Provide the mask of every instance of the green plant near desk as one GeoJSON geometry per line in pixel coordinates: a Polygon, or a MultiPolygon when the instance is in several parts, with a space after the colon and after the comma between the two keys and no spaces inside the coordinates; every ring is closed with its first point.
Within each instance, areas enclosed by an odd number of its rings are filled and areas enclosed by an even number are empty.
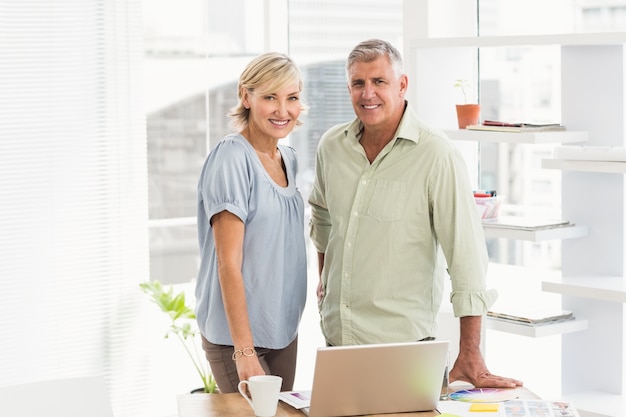
{"type": "Polygon", "coordinates": [[[203,360],[198,351],[195,339],[199,332],[197,329],[196,318],[193,309],[186,305],[185,294],[182,292],[175,294],[171,286],[166,290],[159,281],[151,281],[140,284],[141,290],[148,295],[151,300],[159,307],[161,311],[167,314],[171,321],[171,323],[164,337],[168,338],[173,335],[180,343],[191,360],[202,381],[204,393],[217,393],[217,388],[216,382],[205,360],[203,360]]]}

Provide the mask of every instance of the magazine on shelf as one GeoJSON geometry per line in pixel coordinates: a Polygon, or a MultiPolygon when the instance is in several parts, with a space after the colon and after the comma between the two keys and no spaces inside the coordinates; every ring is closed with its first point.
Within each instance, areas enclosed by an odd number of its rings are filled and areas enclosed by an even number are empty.
{"type": "Polygon", "coordinates": [[[491,318],[518,324],[530,325],[531,326],[544,324],[572,320],[575,318],[573,312],[571,311],[557,309],[539,308],[518,308],[516,309],[508,307],[502,309],[499,311],[488,311],[487,316],[491,318]]]}
{"type": "Polygon", "coordinates": [[[520,133],[527,132],[560,131],[566,130],[565,126],[557,123],[540,124],[532,123],[511,123],[485,120],[480,124],[467,126],[466,129],[471,130],[489,131],[508,132],[520,133]]]}
{"type": "Polygon", "coordinates": [[[489,227],[522,230],[541,230],[572,226],[575,224],[567,220],[557,219],[546,219],[531,217],[501,216],[495,220],[483,220],[483,225],[489,227]]]}

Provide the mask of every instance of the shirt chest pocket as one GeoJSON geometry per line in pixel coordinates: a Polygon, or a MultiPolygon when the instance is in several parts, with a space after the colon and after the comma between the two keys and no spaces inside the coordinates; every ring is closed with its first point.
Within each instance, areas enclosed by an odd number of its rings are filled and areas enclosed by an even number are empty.
{"type": "Polygon", "coordinates": [[[406,204],[408,188],[406,182],[386,180],[376,180],[367,212],[369,216],[379,221],[396,221],[401,219],[406,204]]]}

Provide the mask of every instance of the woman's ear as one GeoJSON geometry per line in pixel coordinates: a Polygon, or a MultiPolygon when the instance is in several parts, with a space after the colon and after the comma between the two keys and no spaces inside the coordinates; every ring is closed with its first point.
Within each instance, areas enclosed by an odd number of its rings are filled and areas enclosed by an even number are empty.
{"type": "Polygon", "coordinates": [[[244,108],[246,109],[250,109],[249,97],[249,93],[247,89],[243,88],[245,89],[242,89],[241,100],[241,102],[244,108]]]}

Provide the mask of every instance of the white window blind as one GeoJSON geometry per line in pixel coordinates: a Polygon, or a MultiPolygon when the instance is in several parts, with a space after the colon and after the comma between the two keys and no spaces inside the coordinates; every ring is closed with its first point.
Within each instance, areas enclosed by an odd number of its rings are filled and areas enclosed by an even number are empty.
{"type": "Polygon", "coordinates": [[[142,403],[150,387],[146,378],[141,320],[143,298],[136,285],[148,278],[146,147],[138,65],[141,61],[140,0],[0,0],[0,385],[11,385],[40,380],[104,374],[116,417],[149,415],[150,410],[142,403]]]}

